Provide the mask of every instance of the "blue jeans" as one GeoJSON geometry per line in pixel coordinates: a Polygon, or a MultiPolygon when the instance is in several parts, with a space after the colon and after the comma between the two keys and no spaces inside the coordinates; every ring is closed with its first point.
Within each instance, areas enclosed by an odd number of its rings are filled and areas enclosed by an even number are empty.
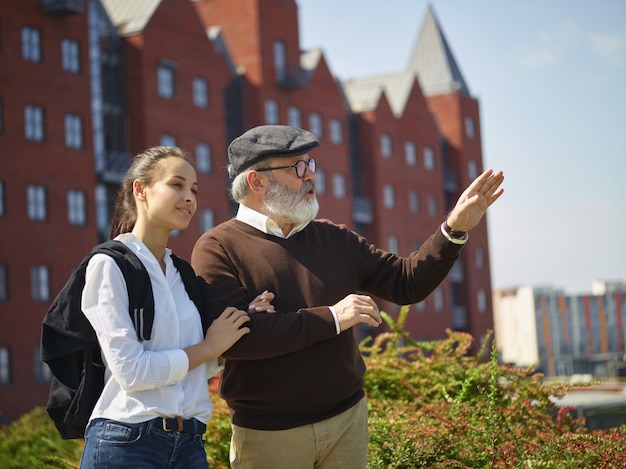
{"type": "Polygon", "coordinates": [[[208,469],[209,465],[204,447],[204,433],[207,426],[196,420],[192,421],[192,433],[181,433],[163,430],[162,419],[155,419],[137,424],[131,424],[105,419],[95,419],[87,429],[80,467],[87,469],[108,469],[113,468],[154,469],[158,468],[169,469],[208,469]]]}

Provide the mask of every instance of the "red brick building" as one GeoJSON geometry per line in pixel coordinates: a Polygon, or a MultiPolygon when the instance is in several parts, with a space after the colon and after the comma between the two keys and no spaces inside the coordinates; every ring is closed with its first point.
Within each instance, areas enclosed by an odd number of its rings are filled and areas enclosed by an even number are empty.
{"type": "MultiPolygon", "coordinates": [[[[0,371],[0,422],[9,421],[35,406],[45,404],[48,391],[48,369],[39,360],[39,341],[42,316],[74,267],[92,246],[108,237],[109,216],[119,183],[132,155],[152,145],[169,144],[182,147],[195,157],[199,180],[198,214],[189,229],[171,237],[171,248],[187,258],[199,233],[233,215],[225,169],[227,143],[248,128],[265,123],[290,124],[312,130],[323,145],[312,154],[318,159],[318,189],[320,216],[348,225],[382,248],[405,254],[416,248],[437,228],[463,188],[483,169],[478,102],[472,98],[431,10],[427,11],[409,68],[403,73],[341,83],[335,79],[320,49],[300,50],[296,0],[146,0],[138,3],[121,0],[24,0],[0,3],[0,371]]],[[[485,222],[475,229],[458,265],[436,292],[419,305],[413,305],[408,327],[416,339],[442,338],[446,327],[465,330],[478,337],[493,326],[487,235],[485,222]]],[[[381,303],[382,307],[394,313],[398,306],[381,303]]]]}

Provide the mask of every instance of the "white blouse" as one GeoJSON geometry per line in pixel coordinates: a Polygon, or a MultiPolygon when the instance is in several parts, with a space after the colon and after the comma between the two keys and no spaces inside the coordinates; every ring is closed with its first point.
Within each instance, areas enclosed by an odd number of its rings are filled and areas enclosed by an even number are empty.
{"type": "Polygon", "coordinates": [[[155,317],[150,340],[142,342],[138,340],[128,309],[129,303],[126,285],[122,273],[113,259],[105,254],[98,254],[92,257],[86,271],[86,281],[82,297],[82,310],[97,334],[106,367],[104,389],[90,418],[107,418],[130,423],[139,423],[160,416],[181,416],[185,418],[196,418],[204,423],[211,417],[212,405],[208,389],[208,378],[217,371],[217,360],[213,360],[190,371],[188,358],[183,349],[203,341],[201,321],[197,308],[186,292],[183,281],[170,256],[171,252],[168,248],[165,254],[166,273],[164,274],[157,260],[145,245],[129,232],[116,238],[131,248],[145,266],[151,278],[155,305],[155,317]]]}

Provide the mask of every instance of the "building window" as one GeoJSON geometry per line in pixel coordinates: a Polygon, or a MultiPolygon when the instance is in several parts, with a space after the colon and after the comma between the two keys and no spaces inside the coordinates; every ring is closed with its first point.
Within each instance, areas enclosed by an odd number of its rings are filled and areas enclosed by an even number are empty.
{"type": "Polygon", "coordinates": [[[315,183],[315,190],[317,194],[324,195],[326,192],[326,177],[324,170],[318,169],[316,169],[315,176],[316,176],[315,183]]]}
{"type": "Polygon", "coordinates": [[[437,197],[431,194],[428,198],[428,210],[429,216],[433,218],[437,216],[438,210],[437,197]]]}
{"type": "Polygon", "coordinates": [[[475,250],[475,267],[478,269],[482,269],[484,265],[484,253],[483,248],[479,246],[475,250]]]}
{"type": "Polygon", "coordinates": [[[29,220],[45,221],[47,217],[46,202],[46,192],[44,186],[29,185],[27,188],[28,214],[29,220]]]}
{"type": "Polygon", "coordinates": [[[333,193],[335,197],[339,199],[343,199],[346,194],[345,179],[342,174],[335,173],[333,176],[333,193]]]}
{"type": "Polygon", "coordinates": [[[477,307],[479,312],[484,313],[487,309],[487,298],[484,290],[480,289],[477,293],[477,307]]]}
{"type": "Polygon", "coordinates": [[[467,138],[473,139],[475,136],[475,131],[474,120],[470,117],[465,117],[465,133],[467,138]]]}
{"type": "Polygon", "coordinates": [[[175,82],[174,71],[173,67],[165,65],[160,65],[158,68],[157,73],[158,95],[163,98],[172,99],[174,96],[174,90],[175,82]]]}
{"type": "Polygon", "coordinates": [[[278,103],[274,100],[269,99],[265,101],[265,123],[269,125],[275,125],[279,123],[278,112],[278,103]]]}
{"type": "Polygon", "coordinates": [[[443,291],[439,288],[435,290],[433,294],[435,311],[437,312],[441,312],[444,308],[444,302],[443,291]]]}
{"type": "Polygon", "coordinates": [[[100,184],[95,188],[95,192],[96,216],[96,220],[98,231],[103,235],[108,235],[109,227],[109,221],[110,217],[109,212],[110,211],[106,185],[100,184]]]}
{"type": "Polygon", "coordinates": [[[48,267],[44,266],[33,266],[31,269],[31,296],[33,301],[47,301],[50,299],[49,276],[48,267]]]}
{"type": "Polygon", "coordinates": [[[76,74],[80,72],[80,54],[79,43],[76,41],[68,39],[63,39],[61,44],[62,54],[62,69],[67,72],[76,74]]]}
{"type": "Polygon", "coordinates": [[[275,41],[273,46],[274,52],[274,66],[276,75],[276,79],[278,83],[285,81],[286,77],[286,50],[285,43],[281,41],[275,41]]]}
{"type": "Polygon", "coordinates": [[[435,169],[435,163],[434,152],[432,148],[430,147],[425,147],[423,151],[424,166],[427,170],[431,171],[435,169]]]}
{"type": "Polygon", "coordinates": [[[41,360],[41,351],[39,347],[36,347],[34,351],[33,357],[34,361],[34,368],[35,380],[40,383],[45,383],[50,382],[52,375],[51,371],[49,367],[46,363],[41,360]]]}
{"type": "Polygon", "coordinates": [[[7,266],[3,264],[0,264],[0,301],[8,301],[8,275],[7,266]]]}
{"type": "Polygon", "coordinates": [[[4,128],[3,121],[4,123],[3,116],[3,102],[1,98],[0,100],[0,134],[2,134],[4,130],[4,128]]]}
{"type": "Polygon", "coordinates": [[[40,142],[43,141],[44,136],[43,117],[43,110],[41,107],[28,105],[25,108],[24,120],[25,118],[25,136],[27,140],[40,142]]]}
{"type": "Polygon", "coordinates": [[[41,46],[40,33],[38,30],[28,27],[24,27],[22,30],[22,53],[23,59],[28,61],[35,62],[41,62],[41,46]]]}
{"type": "Polygon", "coordinates": [[[67,114],[65,116],[65,143],[68,148],[78,149],[82,148],[83,144],[82,137],[82,119],[79,115],[67,114]]]}
{"type": "Polygon", "coordinates": [[[207,108],[209,100],[208,95],[208,83],[205,79],[201,78],[195,78],[192,83],[193,93],[193,101],[195,106],[201,108],[207,108]]]}
{"type": "Polygon", "coordinates": [[[330,120],[329,126],[330,134],[330,139],[332,143],[336,144],[340,144],[343,142],[342,129],[341,120],[334,118],[330,120]]]}
{"type": "Polygon", "coordinates": [[[385,208],[389,209],[393,209],[395,206],[395,192],[393,186],[389,185],[385,185],[383,188],[383,200],[385,208]]]}
{"type": "Polygon", "coordinates": [[[419,211],[419,196],[418,192],[414,190],[410,190],[409,193],[409,204],[410,212],[414,214],[418,213],[419,211]]]}
{"type": "Polygon", "coordinates": [[[5,215],[5,203],[4,188],[4,184],[1,180],[0,183],[0,217],[4,217],[5,215]]]}
{"type": "Polygon", "coordinates": [[[397,236],[393,235],[389,235],[388,238],[388,251],[395,254],[398,254],[398,240],[397,236]]]}
{"type": "Polygon", "coordinates": [[[164,134],[163,136],[162,134],[160,141],[160,145],[165,146],[173,147],[177,145],[176,141],[176,137],[173,136],[168,134],[164,134]]]}
{"type": "Polygon", "coordinates": [[[405,157],[406,163],[410,166],[415,166],[417,162],[416,153],[416,148],[413,142],[409,141],[408,140],[405,144],[405,157]]]}
{"type": "Polygon", "coordinates": [[[68,220],[71,225],[86,225],[86,198],[84,192],[74,190],[70,190],[67,195],[68,213],[68,220]]]}
{"type": "Polygon", "coordinates": [[[288,125],[295,127],[301,128],[302,124],[301,119],[301,114],[300,109],[294,106],[289,106],[287,111],[288,121],[288,125]]]}
{"type": "Polygon", "coordinates": [[[382,134],[380,138],[380,151],[383,157],[389,159],[387,158],[391,158],[392,154],[392,144],[390,136],[386,134],[382,134]]]}
{"type": "Polygon", "coordinates": [[[323,133],[322,124],[322,119],[319,113],[311,113],[309,117],[309,123],[310,131],[319,138],[321,138],[323,133]]]}
{"type": "Polygon", "coordinates": [[[0,350],[0,385],[5,385],[10,384],[11,380],[10,359],[10,353],[8,348],[2,347],[0,350]]]}
{"type": "Polygon", "coordinates": [[[468,173],[470,181],[472,181],[478,177],[478,169],[477,164],[474,160],[470,160],[468,163],[468,173]]]}
{"type": "Polygon", "coordinates": [[[196,146],[196,164],[198,172],[206,174],[210,173],[212,168],[211,157],[211,148],[209,144],[203,143],[198,143],[196,146]]]}
{"type": "Polygon", "coordinates": [[[214,227],[215,225],[215,219],[213,210],[209,209],[204,209],[203,211],[202,209],[201,222],[201,228],[202,232],[204,232],[214,227]]]}

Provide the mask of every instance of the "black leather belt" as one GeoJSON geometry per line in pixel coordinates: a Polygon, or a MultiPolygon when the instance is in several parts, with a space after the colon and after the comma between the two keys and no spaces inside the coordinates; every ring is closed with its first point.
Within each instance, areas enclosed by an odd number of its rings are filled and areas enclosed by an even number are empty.
{"type": "Polygon", "coordinates": [[[167,418],[166,417],[160,418],[162,429],[166,432],[170,432],[194,434],[204,434],[206,430],[206,425],[195,419],[183,419],[178,416],[177,417],[167,418]]]}

